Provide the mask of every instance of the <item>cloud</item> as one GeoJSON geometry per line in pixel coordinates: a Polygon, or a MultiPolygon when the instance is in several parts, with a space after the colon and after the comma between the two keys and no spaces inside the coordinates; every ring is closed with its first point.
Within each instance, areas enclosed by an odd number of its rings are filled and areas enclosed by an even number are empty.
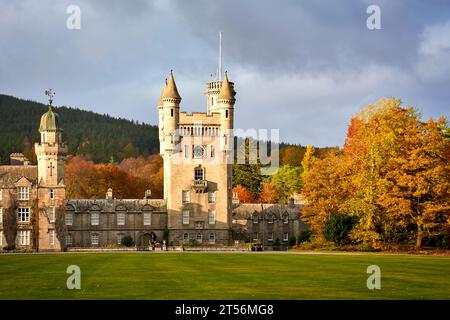
{"type": "Polygon", "coordinates": [[[281,139],[294,143],[324,145],[342,144],[350,117],[362,107],[383,97],[395,96],[419,108],[425,117],[449,115],[450,58],[449,54],[450,24],[450,3],[442,1],[431,2],[413,1],[377,1],[381,8],[382,30],[370,31],[366,28],[367,8],[373,1],[269,1],[261,0],[185,1],[179,0],[131,1],[109,0],[87,1],[26,0],[22,1],[0,1],[0,53],[0,92],[45,102],[43,91],[50,86],[57,92],[55,104],[68,105],[155,124],[157,120],[155,104],[161,93],[161,86],[170,69],[174,69],[176,81],[182,98],[182,109],[190,111],[205,110],[204,86],[217,67],[218,45],[217,32],[223,31],[224,64],[238,92],[236,107],[236,126],[244,128],[280,128],[281,139]],[[71,31],[66,28],[66,8],[70,3],[79,5],[82,12],[81,30],[71,31]]]}

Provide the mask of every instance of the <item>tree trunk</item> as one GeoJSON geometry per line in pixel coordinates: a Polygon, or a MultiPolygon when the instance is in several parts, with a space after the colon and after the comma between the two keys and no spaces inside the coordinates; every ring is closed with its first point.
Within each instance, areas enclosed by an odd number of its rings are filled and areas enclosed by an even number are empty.
{"type": "Polygon", "coordinates": [[[416,245],[416,249],[420,249],[422,245],[423,233],[422,224],[418,224],[417,227],[418,227],[417,234],[416,245]]]}

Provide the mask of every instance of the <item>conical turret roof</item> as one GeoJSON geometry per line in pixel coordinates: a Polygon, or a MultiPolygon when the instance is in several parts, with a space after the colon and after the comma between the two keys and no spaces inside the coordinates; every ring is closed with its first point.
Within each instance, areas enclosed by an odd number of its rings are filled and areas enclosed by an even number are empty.
{"type": "Polygon", "coordinates": [[[181,97],[178,92],[174,79],[173,75],[172,70],[171,70],[169,78],[166,86],[165,87],[161,98],[164,99],[168,98],[173,99],[181,100],[181,97]]]}
{"type": "Polygon", "coordinates": [[[224,79],[222,83],[221,89],[217,99],[220,100],[234,100],[234,97],[235,93],[229,81],[228,80],[227,72],[225,72],[224,79]]]}

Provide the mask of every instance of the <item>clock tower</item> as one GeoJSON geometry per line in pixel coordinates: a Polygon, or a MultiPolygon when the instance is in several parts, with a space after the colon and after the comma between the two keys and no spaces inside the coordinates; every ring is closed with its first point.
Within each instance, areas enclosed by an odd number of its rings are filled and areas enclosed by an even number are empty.
{"type": "Polygon", "coordinates": [[[234,83],[230,82],[226,71],[222,81],[216,81],[207,83],[205,92],[207,103],[205,112],[180,112],[181,97],[176,86],[173,74],[171,70],[168,80],[164,83],[163,92],[157,106],[159,114],[159,129],[160,153],[164,161],[164,196],[167,205],[169,237],[169,243],[178,244],[193,242],[207,244],[229,244],[231,240],[230,232],[231,228],[232,192],[232,182],[233,118],[235,98],[234,83]]]}

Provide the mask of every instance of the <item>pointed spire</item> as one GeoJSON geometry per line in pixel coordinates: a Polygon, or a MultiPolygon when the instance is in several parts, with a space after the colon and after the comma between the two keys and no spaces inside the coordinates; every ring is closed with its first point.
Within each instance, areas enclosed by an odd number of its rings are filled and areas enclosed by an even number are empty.
{"type": "Polygon", "coordinates": [[[181,100],[181,97],[178,92],[174,79],[172,70],[171,70],[167,84],[164,89],[162,96],[162,99],[166,99],[167,98],[172,99],[181,100]]]}
{"type": "Polygon", "coordinates": [[[220,92],[217,99],[220,100],[234,100],[234,97],[235,93],[229,81],[228,80],[227,71],[225,71],[224,79],[222,82],[222,84],[220,92]]]}

